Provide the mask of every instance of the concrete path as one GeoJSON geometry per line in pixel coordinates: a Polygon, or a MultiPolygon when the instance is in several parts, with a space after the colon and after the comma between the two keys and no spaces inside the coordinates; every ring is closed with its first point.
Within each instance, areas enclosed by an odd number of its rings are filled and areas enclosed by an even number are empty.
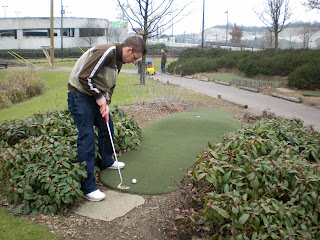
{"type": "Polygon", "coordinates": [[[93,219],[97,219],[105,221],[111,221],[118,217],[124,216],[128,212],[134,208],[144,204],[145,201],[143,197],[136,195],[128,194],[115,191],[107,190],[109,191],[103,192],[106,194],[106,198],[102,201],[98,202],[92,202],[88,201],[83,205],[78,208],[75,212],[76,213],[83,216],[89,217],[93,219]]]}
{"type": "Polygon", "coordinates": [[[240,89],[235,87],[218,84],[212,82],[208,82],[171,75],[165,74],[158,74],[150,77],[161,82],[178,85],[184,88],[216,98],[220,95],[222,99],[228,100],[228,101],[243,105],[248,105],[248,110],[259,115],[265,110],[274,113],[278,116],[282,116],[290,118],[298,118],[304,121],[305,125],[313,125],[316,130],[320,131],[320,110],[297,103],[269,96],[240,89]]]}

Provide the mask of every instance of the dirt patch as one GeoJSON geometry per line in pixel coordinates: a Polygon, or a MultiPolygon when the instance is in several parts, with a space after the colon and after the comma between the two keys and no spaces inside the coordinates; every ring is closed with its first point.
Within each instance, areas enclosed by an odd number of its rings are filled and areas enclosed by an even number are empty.
{"type": "MultiPolygon", "coordinates": [[[[140,239],[144,239],[148,240],[153,239],[157,240],[172,239],[178,239],[177,233],[174,228],[174,219],[179,213],[180,209],[184,209],[184,190],[180,190],[169,194],[152,196],[144,194],[145,204],[134,209],[124,216],[109,222],[93,219],[75,214],[72,208],[67,215],[47,216],[41,214],[37,215],[20,216],[23,218],[28,219],[36,223],[47,226],[51,232],[60,237],[68,239],[92,239],[97,240],[140,239]]],[[[129,115],[134,115],[138,124],[142,127],[155,120],[172,113],[185,111],[193,108],[202,107],[209,107],[229,109],[235,113],[235,117],[240,120],[247,119],[247,110],[239,106],[220,99],[216,99],[204,97],[200,99],[184,100],[166,101],[146,103],[139,105],[130,105],[121,107],[129,115]]],[[[5,199],[1,199],[0,204],[12,212],[14,207],[7,204],[5,199]]],[[[108,189],[98,181],[98,187],[104,191],[108,189]]],[[[87,201],[84,198],[81,203],[73,207],[75,208],[87,201]]]]}

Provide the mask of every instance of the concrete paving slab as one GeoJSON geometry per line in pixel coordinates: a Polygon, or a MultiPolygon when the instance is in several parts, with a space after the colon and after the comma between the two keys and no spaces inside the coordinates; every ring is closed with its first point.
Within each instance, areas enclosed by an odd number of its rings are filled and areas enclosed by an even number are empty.
{"type": "Polygon", "coordinates": [[[144,204],[145,201],[143,197],[136,195],[128,194],[109,190],[104,192],[106,194],[106,198],[102,201],[98,202],[92,202],[90,201],[79,207],[75,212],[77,214],[95,219],[106,221],[111,221],[119,217],[123,216],[134,208],[144,204]]]}

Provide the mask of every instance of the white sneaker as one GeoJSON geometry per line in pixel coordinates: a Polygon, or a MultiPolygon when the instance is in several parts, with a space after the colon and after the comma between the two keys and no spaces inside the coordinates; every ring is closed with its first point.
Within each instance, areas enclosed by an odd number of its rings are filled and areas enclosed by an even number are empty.
{"type": "Polygon", "coordinates": [[[107,168],[110,169],[118,169],[118,164],[119,166],[119,168],[122,169],[125,165],[126,164],[122,162],[118,162],[116,161],[109,167],[107,168]]]}
{"type": "Polygon", "coordinates": [[[95,201],[95,202],[103,200],[106,196],[104,193],[99,190],[95,190],[95,191],[89,193],[85,195],[85,199],[86,198],[91,201],[95,201]]]}

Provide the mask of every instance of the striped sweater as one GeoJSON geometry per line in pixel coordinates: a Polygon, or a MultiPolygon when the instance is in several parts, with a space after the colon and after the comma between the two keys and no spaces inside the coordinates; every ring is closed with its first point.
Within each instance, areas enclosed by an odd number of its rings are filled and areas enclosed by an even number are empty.
{"type": "Polygon", "coordinates": [[[96,99],[100,99],[103,95],[106,99],[108,104],[110,104],[113,91],[115,87],[118,74],[120,72],[122,65],[122,48],[121,44],[106,44],[96,46],[88,50],[79,58],[74,67],[69,77],[68,90],[72,92],[79,93],[87,94],[94,97],[96,99]]]}

